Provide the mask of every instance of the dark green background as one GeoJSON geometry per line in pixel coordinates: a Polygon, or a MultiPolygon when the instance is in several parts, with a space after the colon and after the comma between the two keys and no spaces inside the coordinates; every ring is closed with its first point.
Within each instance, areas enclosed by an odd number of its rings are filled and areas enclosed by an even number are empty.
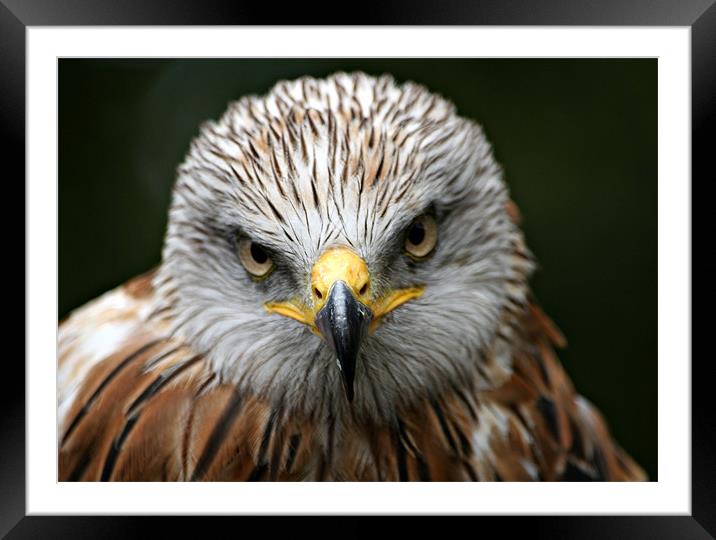
{"type": "Polygon", "coordinates": [[[248,93],[264,93],[278,79],[360,69],[373,74],[391,73],[400,81],[412,79],[453,100],[461,114],[481,122],[504,169],[512,195],[523,213],[525,235],[541,266],[531,282],[542,305],[566,334],[570,345],[560,355],[578,390],[602,409],[616,437],[655,480],[657,460],[657,60],[641,59],[520,60],[502,59],[376,59],[104,60],[62,59],[59,70],[59,316],[158,263],[175,170],[202,121],[220,116],[228,102],[248,93]]]}

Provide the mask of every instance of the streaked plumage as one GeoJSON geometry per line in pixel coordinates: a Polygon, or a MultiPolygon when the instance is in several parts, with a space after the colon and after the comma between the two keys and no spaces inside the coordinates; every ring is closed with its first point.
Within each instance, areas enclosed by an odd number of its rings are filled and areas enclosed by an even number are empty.
{"type": "Polygon", "coordinates": [[[205,124],[178,173],[161,266],[77,310],[61,323],[58,344],[59,480],[641,480],[644,473],[611,438],[598,411],[574,391],[552,348],[562,346],[564,338],[537,306],[526,284],[534,264],[519,228],[519,218],[480,127],[456,115],[453,105],[416,84],[397,85],[390,77],[339,74],[324,80],[304,79],[280,83],[266,96],[245,98],[232,105],[220,121],[205,124]],[[364,309],[368,315],[353,358],[346,360],[326,334],[343,319],[320,320],[328,305],[334,306],[339,282],[344,286],[348,311],[364,309]],[[429,253],[405,253],[406,233],[424,215],[430,215],[413,239],[421,241],[433,225],[437,233],[429,253]],[[254,243],[270,254],[267,263],[261,254],[247,267],[254,243]]]}

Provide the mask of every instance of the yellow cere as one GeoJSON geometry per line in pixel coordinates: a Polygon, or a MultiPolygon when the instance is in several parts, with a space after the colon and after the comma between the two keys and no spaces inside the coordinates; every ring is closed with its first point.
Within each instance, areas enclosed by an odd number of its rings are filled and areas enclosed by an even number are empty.
{"type": "Polygon", "coordinates": [[[346,248],[333,248],[325,251],[316,262],[311,273],[312,293],[317,313],[328,298],[332,285],[338,281],[344,281],[349,287],[357,299],[361,300],[367,296],[369,287],[369,273],[367,265],[364,260],[352,251],[346,248]]]}
{"type": "Polygon", "coordinates": [[[296,320],[311,327],[314,332],[318,333],[314,323],[316,315],[327,301],[332,286],[338,281],[343,281],[348,285],[356,299],[370,308],[373,313],[373,320],[369,330],[374,331],[383,316],[403,304],[422,295],[424,287],[413,287],[391,291],[379,299],[372,298],[369,273],[367,265],[363,259],[350,249],[344,248],[334,248],[325,251],[316,262],[311,272],[311,287],[312,305],[308,306],[297,300],[291,300],[284,302],[271,302],[264,304],[267,311],[296,320]]]}

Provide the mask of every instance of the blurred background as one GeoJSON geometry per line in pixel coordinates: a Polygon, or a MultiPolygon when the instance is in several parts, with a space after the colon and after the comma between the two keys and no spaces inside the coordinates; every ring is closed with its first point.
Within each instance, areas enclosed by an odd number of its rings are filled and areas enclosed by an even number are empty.
{"type": "Polygon", "coordinates": [[[601,409],[618,441],[644,467],[652,480],[657,480],[657,60],[651,59],[176,59],[60,59],[59,68],[59,317],[133,276],[158,264],[175,171],[203,120],[219,118],[229,102],[246,94],[267,92],[276,80],[360,69],[371,74],[391,73],[399,81],[414,80],[452,100],[461,114],[481,122],[503,168],[511,193],[522,213],[527,242],[541,264],[532,281],[538,301],[568,337],[568,347],[559,354],[577,389],[601,409]]]}

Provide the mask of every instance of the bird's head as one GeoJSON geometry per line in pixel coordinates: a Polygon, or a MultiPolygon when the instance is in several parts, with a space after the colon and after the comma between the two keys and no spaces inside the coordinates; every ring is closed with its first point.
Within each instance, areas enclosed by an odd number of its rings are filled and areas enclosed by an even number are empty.
{"type": "Polygon", "coordinates": [[[508,195],[489,145],[478,124],[458,116],[451,103],[413,83],[399,85],[390,77],[338,74],[323,80],[307,78],[277,84],[267,96],[245,98],[231,105],[219,122],[205,124],[179,169],[157,288],[169,304],[175,330],[207,356],[221,379],[309,409],[321,407],[387,417],[394,406],[407,405],[420,396],[480,379],[480,364],[492,348],[508,306],[523,302],[530,261],[515,255],[522,235],[507,213],[508,195]]]}

